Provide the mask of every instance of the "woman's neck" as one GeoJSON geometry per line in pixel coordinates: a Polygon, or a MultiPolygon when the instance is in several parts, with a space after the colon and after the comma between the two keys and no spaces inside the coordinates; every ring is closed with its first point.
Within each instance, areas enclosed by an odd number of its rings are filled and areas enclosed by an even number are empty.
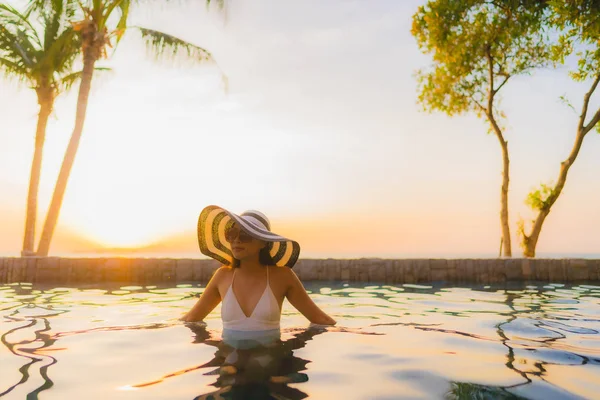
{"type": "Polygon", "coordinates": [[[241,260],[240,263],[240,269],[244,271],[245,272],[252,273],[256,273],[263,270],[263,267],[258,260],[241,260]]]}

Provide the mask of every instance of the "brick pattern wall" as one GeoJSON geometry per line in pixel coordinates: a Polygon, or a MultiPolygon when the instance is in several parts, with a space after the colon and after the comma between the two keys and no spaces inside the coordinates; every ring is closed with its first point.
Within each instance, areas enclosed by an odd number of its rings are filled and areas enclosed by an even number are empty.
{"type": "MultiPolygon", "coordinates": [[[[318,280],[327,281],[372,282],[393,284],[434,282],[487,284],[514,281],[536,281],[561,283],[572,282],[600,282],[600,259],[516,259],[389,259],[300,259],[293,269],[302,281],[318,280]]],[[[0,258],[0,283],[14,283],[19,282],[59,284],[64,285],[118,283],[135,285],[174,284],[187,282],[206,283],[219,266],[217,261],[198,259],[88,258],[60,258],[56,257],[34,258],[0,258]]]]}

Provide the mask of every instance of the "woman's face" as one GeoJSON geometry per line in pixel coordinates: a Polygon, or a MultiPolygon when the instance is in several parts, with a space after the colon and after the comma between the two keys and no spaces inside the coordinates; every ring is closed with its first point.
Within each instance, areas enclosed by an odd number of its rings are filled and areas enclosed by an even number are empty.
{"type": "Polygon", "coordinates": [[[230,245],[234,257],[239,260],[242,260],[256,257],[260,251],[266,244],[266,242],[253,238],[234,224],[231,228],[226,231],[226,238],[230,245]]]}

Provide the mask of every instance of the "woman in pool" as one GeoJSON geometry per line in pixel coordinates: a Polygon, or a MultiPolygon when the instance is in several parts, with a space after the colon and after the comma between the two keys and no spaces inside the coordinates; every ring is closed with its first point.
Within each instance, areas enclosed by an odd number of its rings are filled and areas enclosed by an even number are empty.
{"type": "Polygon", "coordinates": [[[223,340],[233,336],[240,339],[262,341],[264,337],[278,336],[282,304],[285,298],[313,324],[326,325],[335,325],[336,321],[320,309],[310,298],[299,279],[292,269],[298,258],[301,249],[298,243],[271,232],[270,222],[264,214],[253,210],[237,215],[217,206],[208,206],[201,212],[198,223],[198,234],[199,246],[202,253],[220,262],[223,266],[216,271],[196,304],[181,319],[187,322],[202,321],[222,300],[221,316],[223,324],[223,340]]]}

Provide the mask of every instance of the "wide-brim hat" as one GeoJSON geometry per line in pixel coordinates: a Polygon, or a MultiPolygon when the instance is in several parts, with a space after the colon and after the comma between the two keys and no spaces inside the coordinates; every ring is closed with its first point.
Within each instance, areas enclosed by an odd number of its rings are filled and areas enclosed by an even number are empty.
{"type": "Polygon", "coordinates": [[[300,244],[270,231],[270,222],[264,214],[255,210],[246,211],[239,215],[215,205],[211,205],[204,208],[199,215],[197,230],[200,251],[205,255],[214,259],[227,266],[232,265],[234,258],[225,236],[225,231],[235,223],[241,229],[249,235],[259,240],[271,242],[270,254],[276,266],[286,266],[292,268],[298,259],[300,252],[300,244]]]}

